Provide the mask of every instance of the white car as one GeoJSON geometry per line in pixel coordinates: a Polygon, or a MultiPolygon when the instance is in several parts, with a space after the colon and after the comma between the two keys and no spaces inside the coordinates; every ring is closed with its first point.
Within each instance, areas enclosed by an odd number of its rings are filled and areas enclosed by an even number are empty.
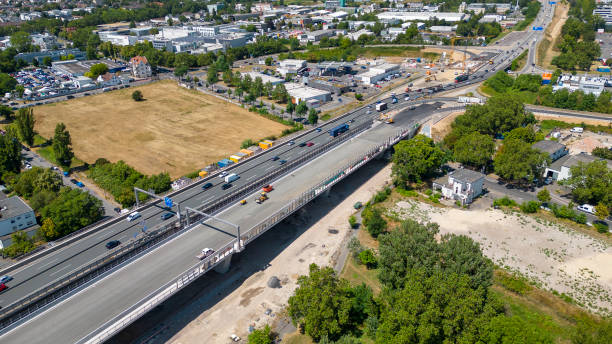
{"type": "Polygon", "coordinates": [[[8,275],[3,275],[5,276],[0,277],[0,283],[6,283],[12,280],[13,278],[12,276],[8,275]]]}
{"type": "Polygon", "coordinates": [[[226,171],[224,171],[220,173],[219,176],[219,177],[223,179],[224,178],[230,173],[226,171]]]}
{"type": "Polygon", "coordinates": [[[586,204],[582,204],[584,205],[580,205],[576,208],[579,210],[590,214],[595,214],[594,208],[592,205],[586,204]]]}
{"type": "Polygon", "coordinates": [[[232,334],[230,337],[230,338],[232,341],[237,342],[241,340],[241,338],[235,334],[232,334]]]}
{"type": "Polygon", "coordinates": [[[127,221],[130,222],[136,219],[141,217],[141,214],[139,212],[135,211],[127,216],[127,221]]]}

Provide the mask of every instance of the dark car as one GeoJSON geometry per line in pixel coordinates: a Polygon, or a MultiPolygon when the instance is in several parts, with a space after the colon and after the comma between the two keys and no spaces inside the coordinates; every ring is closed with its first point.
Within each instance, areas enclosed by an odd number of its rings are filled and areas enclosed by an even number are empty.
{"type": "Polygon", "coordinates": [[[280,165],[286,164],[284,163],[288,162],[285,160],[281,160],[279,161],[280,165]]]}
{"type": "Polygon", "coordinates": [[[161,219],[164,220],[166,220],[172,217],[173,217],[174,214],[169,212],[167,213],[165,213],[161,215],[161,219]]]}
{"type": "Polygon", "coordinates": [[[278,156],[275,156],[271,158],[272,161],[276,161],[280,159],[279,158],[278,156]]]}
{"type": "Polygon", "coordinates": [[[212,187],[213,185],[213,184],[209,182],[205,184],[202,186],[202,189],[207,189],[212,187]]]}
{"type": "Polygon", "coordinates": [[[76,185],[78,182],[76,179],[70,179],[70,182],[76,185]]]}
{"type": "Polygon", "coordinates": [[[321,132],[322,129],[320,128],[316,128],[317,133],[318,132],[321,132]]]}
{"type": "Polygon", "coordinates": [[[231,183],[227,183],[222,185],[222,189],[224,190],[228,189],[232,187],[232,184],[231,183]]]}
{"type": "Polygon", "coordinates": [[[300,147],[305,147],[306,145],[307,144],[303,142],[298,145],[300,147]]]}
{"type": "Polygon", "coordinates": [[[120,241],[116,240],[112,240],[112,241],[107,242],[105,246],[106,246],[107,249],[111,249],[117,247],[119,244],[120,246],[120,241]]]}

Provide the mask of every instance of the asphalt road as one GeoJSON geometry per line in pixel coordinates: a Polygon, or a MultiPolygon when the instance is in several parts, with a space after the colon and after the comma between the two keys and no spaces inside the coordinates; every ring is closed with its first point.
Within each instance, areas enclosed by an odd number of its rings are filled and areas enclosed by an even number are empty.
{"type": "MultiPolygon", "coordinates": [[[[112,240],[118,240],[123,243],[142,233],[141,219],[144,219],[146,227],[150,229],[162,223],[161,215],[169,212],[159,205],[147,209],[141,212],[143,217],[132,222],[122,221],[106,228],[58,251],[43,257],[31,264],[11,273],[14,279],[6,284],[9,288],[0,294],[0,306],[4,307],[26,296],[40,288],[76,270],[80,267],[89,263],[107,252],[105,244],[112,240]]],[[[314,130],[291,145],[286,144],[272,151],[261,154],[242,163],[231,172],[241,176],[238,180],[233,182],[230,190],[222,190],[221,186],[226,183],[220,178],[215,176],[210,181],[214,186],[204,191],[200,186],[188,188],[173,198],[175,203],[193,208],[212,202],[228,194],[234,189],[245,185],[279,167],[281,160],[291,161],[312,148],[306,147],[298,147],[301,142],[310,142],[319,145],[329,140],[330,136],[326,131],[342,122],[325,124],[320,131],[314,130]],[[277,161],[270,160],[275,156],[279,156],[277,161]]],[[[372,119],[376,112],[373,108],[366,107],[349,116],[346,120],[355,119],[351,126],[356,126],[372,119]]],[[[388,104],[389,110],[406,102],[402,98],[398,104],[388,104]]]]}
{"type": "MultiPolygon", "coordinates": [[[[218,249],[236,237],[236,233],[234,228],[213,220],[200,225],[87,288],[0,338],[1,341],[8,343],[44,343],[53,342],[64,343],[75,342],[119,314],[126,308],[136,303],[188,269],[198,261],[195,257],[203,247],[218,249]],[[61,313],[61,323],[56,322],[61,313]]],[[[221,218],[239,225],[245,232],[254,225],[267,218],[283,206],[317,183],[344,166],[397,132],[399,128],[407,127],[429,115],[437,108],[440,104],[426,104],[405,112],[395,117],[396,121],[392,126],[378,122],[372,128],[292,172],[273,183],[275,190],[270,193],[270,199],[259,206],[253,200],[255,195],[248,196],[246,205],[242,206],[237,204],[219,214],[221,218]]],[[[316,144],[320,144],[330,139],[328,134],[323,137],[319,136],[309,140],[316,144]]],[[[292,150],[288,150],[282,158],[295,156],[292,150]]]]}

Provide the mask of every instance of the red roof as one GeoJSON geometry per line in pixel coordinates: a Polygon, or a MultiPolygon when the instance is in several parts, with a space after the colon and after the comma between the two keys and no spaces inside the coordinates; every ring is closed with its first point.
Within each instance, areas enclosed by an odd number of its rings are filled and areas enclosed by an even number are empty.
{"type": "Polygon", "coordinates": [[[146,57],[142,56],[136,56],[130,59],[130,64],[139,64],[141,63],[148,64],[148,61],[146,57]]]}

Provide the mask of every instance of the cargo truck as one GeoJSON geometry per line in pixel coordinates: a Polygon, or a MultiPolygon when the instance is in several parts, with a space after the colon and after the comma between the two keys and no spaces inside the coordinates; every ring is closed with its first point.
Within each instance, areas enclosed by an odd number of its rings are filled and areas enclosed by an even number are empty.
{"type": "Polygon", "coordinates": [[[343,133],[349,130],[349,125],[345,123],[344,123],[330,130],[329,131],[330,136],[335,137],[342,133],[343,133]]]}
{"type": "Polygon", "coordinates": [[[387,104],[385,103],[380,103],[376,105],[376,110],[379,111],[383,111],[387,109],[387,104]]]}
{"type": "Polygon", "coordinates": [[[240,176],[234,173],[227,175],[224,179],[226,183],[230,183],[240,178],[240,176]]]}

